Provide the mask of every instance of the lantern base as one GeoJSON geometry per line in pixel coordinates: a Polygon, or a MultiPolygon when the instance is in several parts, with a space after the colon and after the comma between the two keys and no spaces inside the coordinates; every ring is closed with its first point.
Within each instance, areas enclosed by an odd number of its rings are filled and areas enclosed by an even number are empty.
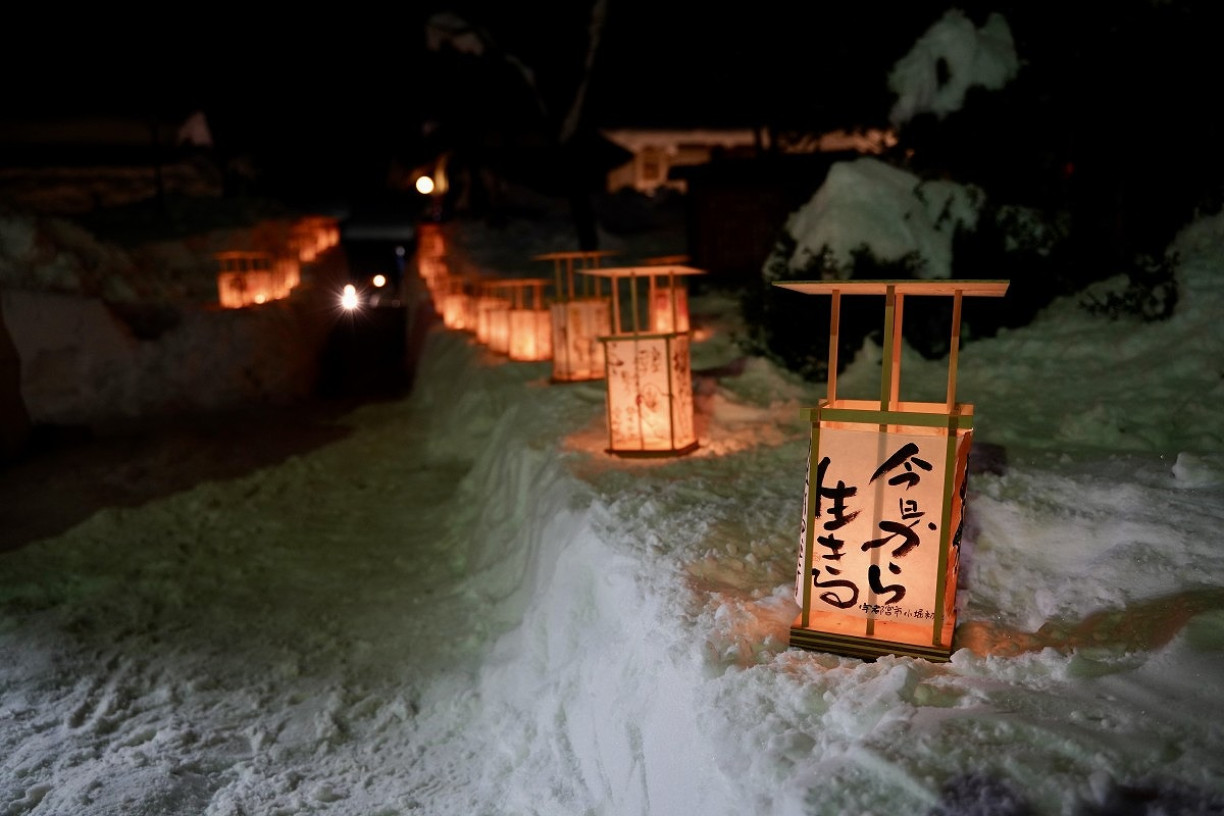
{"type": "Polygon", "coordinates": [[[559,384],[585,382],[599,381],[604,379],[604,375],[601,371],[598,375],[585,376],[563,377],[551,376],[549,380],[551,384],[559,384]]]}
{"type": "Polygon", "coordinates": [[[872,661],[880,657],[891,655],[923,658],[933,662],[949,662],[953,649],[934,645],[926,646],[820,632],[798,627],[790,627],[789,646],[808,650],[832,653],[872,661]]]}
{"type": "Polygon", "coordinates": [[[604,452],[624,458],[660,458],[680,456],[693,452],[699,448],[699,443],[695,441],[679,449],[659,450],[641,450],[637,449],[627,450],[607,448],[604,452]]]}

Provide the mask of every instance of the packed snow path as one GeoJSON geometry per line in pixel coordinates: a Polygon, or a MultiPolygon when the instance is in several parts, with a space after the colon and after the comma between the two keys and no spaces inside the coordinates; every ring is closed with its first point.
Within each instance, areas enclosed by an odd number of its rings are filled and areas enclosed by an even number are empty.
{"type": "Polygon", "coordinates": [[[969,813],[976,802],[992,813],[1102,813],[1143,802],[1219,813],[1224,749],[1224,611],[1214,533],[1224,516],[1218,473],[1139,454],[1063,454],[981,446],[971,483],[962,623],[968,645],[947,666],[901,657],[869,662],[785,649],[805,435],[797,413],[814,391],[758,359],[728,365],[732,346],[718,331],[694,349],[700,451],[678,460],[630,463],[603,454],[603,383],[548,385],[549,365],[495,359],[464,335],[436,327],[429,336],[411,397],[366,405],[343,417],[338,440],[239,478],[206,482],[135,508],[103,510],[64,533],[0,556],[0,814],[46,814],[410,814],[969,813]]]}

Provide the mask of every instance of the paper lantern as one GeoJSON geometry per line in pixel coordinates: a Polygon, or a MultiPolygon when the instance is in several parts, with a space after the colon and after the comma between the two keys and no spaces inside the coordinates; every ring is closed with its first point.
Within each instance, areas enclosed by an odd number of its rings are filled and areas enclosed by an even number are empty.
{"type": "Polygon", "coordinates": [[[870,659],[890,654],[949,660],[955,626],[960,536],[964,510],[967,460],[972,436],[973,406],[955,401],[962,300],[964,296],[1004,296],[1007,281],[924,280],[920,281],[853,281],[777,282],[773,285],[805,293],[832,296],[827,397],[802,413],[811,426],[797,558],[795,599],[801,610],[790,630],[790,645],[870,659]],[[945,402],[902,401],[899,394],[903,305],[905,296],[949,296],[954,300],[945,402]],[[845,295],[883,295],[885,349],[879,399],[841,399],[837,393],[837,356],[841,297],[845,295]]]}
{"type": "Polygon", "coordinates": [[[227,308],[241,308],[287,297],[292,287],[297,285],[299,276],[296,262],[292,259],[279,259],[267,252],[241,251],[228,251],[218,253],[214,256],[218,267],[217,282],[219,304],[227,308]]]}
{"type": "Polygon", "coordinates": [[[495,310],[500,311],[508,308],[508,301],[504,298],[495,295],[486,287],[481,294],[477,296],[475,304],[477,312],[476,331],[476,338],[478,342],[487,346],[490,345],[493,322],[492,314],[495,310]]]}
{"type": "Polygon", "coordinates": [[[639,297],[652,291],[656,270],[650,266],[583,270],[582,274],[610,280],[613,291],[612,333],[598,338],[604,348],[607,397],[608,453],[621,456],[678,456],[694,451],[698,446],[694,425],[689,331],[654,332],[649,329],[648,297],[644,302],[639,297]]]}
{"type": "Polygon", "coordinates": [[[649,293],[651,331],[659,332],[687,332],[691,327],[686,286],[681,283],[684,276],[705,274],[703,270],[677,265],[653,265],[649,293]]]}
{"type": "Polygon", "coordinates": [[[575,271],[600,267],[604,258],[614,255],[614,251],[593,250],[554,252],[535,256],[534,260],[551,261],[554,269],[555,299],[551,306],[551,341],[553,353],[553,382],[577,382],[599,379],[605,376],[605,361],[603,345],[597,338],[611,333],[611,292],[605,292],[601,279],[588,276],[575,278],[575,271]]]}
{"type": "Polygon", "coordinates": [[[448,290],[448,283],[450,275],[445,241],[438,224],[420,224],[417,248],[417,272],[424,282],[432,300],[436,312],[441,315],[445,309],[443,299],[448,290]]]}
{"type": "Polygon", "coordinates": [[[309,263],[315,261],[322,252],[338,243],[339,237],[339,227],[335,218],[324,216],[307,216],[296,220],[292,226],[291,244],[300,262],[309,263]]]}
{"type": "Polygon", "coordinates": [[[544,298],[544,287],[550,282],[543,278],[528,278],[506,281],[503,290],[509,295],[512,305],[508,312],[508,355],[512,361],[542,361],[552,359],[553,351],[550,309],[544,298]]]}
{"type": "Polygon", "coordinates": [[[477,341],[499,353],[508,354],[509,346],[509,311],[512,302],[503,293],[500,281],[488,281],[480,285],[480,293],[476,299],[477,319],[476,335],[477,341]]]}
{"type": "Polygon", "coordinates": [[[470,330],[475,328],[471,323],[473,296],[469,290],[471,284],[461,278],[454,276],[447,276],[438,288],[444,293],[440,296],[441,304],[441,314],[444,325],[448,328],[458,330],[470,330]]]}

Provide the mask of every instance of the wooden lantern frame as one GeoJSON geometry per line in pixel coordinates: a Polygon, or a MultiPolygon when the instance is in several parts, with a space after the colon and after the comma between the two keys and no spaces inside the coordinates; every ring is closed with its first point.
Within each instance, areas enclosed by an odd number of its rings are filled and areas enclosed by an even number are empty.
{"type": "Polygon", "coordinates": [[[980,280],[850,281],[776,282],[772,285],[806,294],[831,295],[827,397],[801,415],[812,424],[797,561],[795,595],[800,611],[790,629],[790,646],[871,659],[890,654],[920,657],[939,662],[950,660],[956,623],[956,595],[967,458],[972,436],[973,406],[956,400],[962,301],[967,296],[1003,297],[1008,281],[980,280]],[[903,303],[906,296],[947,296],[953,299],[950,349],[945,399],[942,403],[900,400],[903,303]],[[885,340],[879,400],[840,399],[837,393],[838,339],[842,295],[883,295],[885,340]],[[899,607],[906,585],[881,585],[901,572],[898,562],[917,551],[921,536],[913,530],[925,514],[912,499],[898,499],[900,518],[914,520],[912,524],[880,519],[885,513],[885,480],[875,481],[888,467],[901,467],[900,450],[891,457],[885,452],[901,441],[905,450],[921,452],[913,440],[930,441],[937,454],[924,461],[913,454],[904,462],[905,471],[887,480],[888,485],[905,484],[904,493],[919,482],[922,474],[912,470],[911,461],[940,481],[939,524],[928,518],[921,529],[937,531],[936,553],[922,552],[928,575],[915,575],[918,602],[927,597],[930,607],[899,607]],[[833,488],[824,484],[830,449],[844,457],[859,456],[875,469],[862,496],[840,479],[833,488]],[[873,532],[887,532],[890,536],[864,542],[839,540],[849,522],[870,524],[873,532]],[[867,582],[857,573],[841,574],[870,550],[867,582]],[[900,535],[905,543],[890,552],[887,577],[880,564],[887,552],[882,543],[900,535]],[[868,584],[864,604],[855,607],[862,582],[868,584]],[[822,513],[821,498],[832,498],[829,513],[822,513]],[[857,503],[853,514],[845,500],[852,495],[857,503]],[[829,573],[824,584],[819,583],[821,567],[829,573]],[[865,504],[872,512],[858,520],[865,504]],[[880,603],[881,597],[891,589],[891,597],[880,603]],[[817,523],[826,536],[818,536],[817,523]]]}
{"type": "Polygon", "coordinates": [[[581,382],[600,379],[605,376],[604,346],[596,338],[611,333],[611,290],[605,291],[600,278],[589,276],[574,277],[579,271],[601,267],[605,259],[619,253],[612,250],[550,252],[534,256],[532,260],[552,262],[554,281],[554,300],[550,307],[553,369],[551,379],[553,383],[581,382]]]}
{"type": "Polygon", "coordinates": [[[609,433],[608,453],[624,457],[665,457],[685,455],[699,448],[695,429],[691,364],[691,334],[690,330],[657,332],[650,329],[650,307],[655,301],[658,277],[666,277],[675,284],[674,268],[648,267],[616,267],[580,270],[581,274],[610,281],[612,289],[612,329],[610,334],[597,338],[604,347],[607,421],[609,433]],[[644,279],[649,285],[646,309],[641,308],[638,282],[644,279]],[[627,295],[628,315],[622,307],[622,295],[627,295]],[[665,419],[666,433],[660,433],[658,427],[665,419]],[[622,282],[627,283],[627,292],[622,292],[622,282]]]}

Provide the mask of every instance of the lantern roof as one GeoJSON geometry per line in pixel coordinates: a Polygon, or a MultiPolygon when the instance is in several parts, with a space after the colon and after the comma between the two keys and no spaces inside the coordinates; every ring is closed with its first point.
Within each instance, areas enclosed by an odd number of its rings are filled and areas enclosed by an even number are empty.
{"type": "Polygon", "coordinates": [[[271,257],[272,253],[268,251],[258,250],[227,250],[214,252],[214,257],[219,259],[226,258],[256,258],[271,257]]]}
{"type": "Polygon", "coordinates": [[[617,250],[587,250],[585,251],[559,251],[540,254],[531,257],[534,260],[554,260],[575,259],[598,258],[607,257],[619,254],[617,250]]]}
{"type": "Polygon", "coordinates": [[[686,276],[706,274],[706,270],[680,265],[647,265],[632,267],[607,267],[576,270],[581,274],[609,278],[655,277],[666,276],[686,276]]]}
{"type": "Polygon", "coordinates": [[[669,255],[649,257],[643,260],[643,264],[654,266],[661,265],[683,265],[688,263],[690,259],[688,255],[679,254],[675,255],[669,255]]]}
{"type": "Polygon", "coordinates": [[[535,286],[544,286],[553,282],[550,278],[506,278],[487,281],[489,285],[496,287],[509,288],[535,286]]]}
{"type": "Polygon", "coordinates": [[[1008,280],[976,280],[925,279],[921,280],[861,280],[775,281],[772,285],[808,294],[831,294],[838,292],[844,295],[886,295],[890,288],[897,294],[920,296],[942,295],[953,296],[958,293],[964,296],[983,296],[1000,297],[1005,295],[1009,284],[1008,280]]]}

